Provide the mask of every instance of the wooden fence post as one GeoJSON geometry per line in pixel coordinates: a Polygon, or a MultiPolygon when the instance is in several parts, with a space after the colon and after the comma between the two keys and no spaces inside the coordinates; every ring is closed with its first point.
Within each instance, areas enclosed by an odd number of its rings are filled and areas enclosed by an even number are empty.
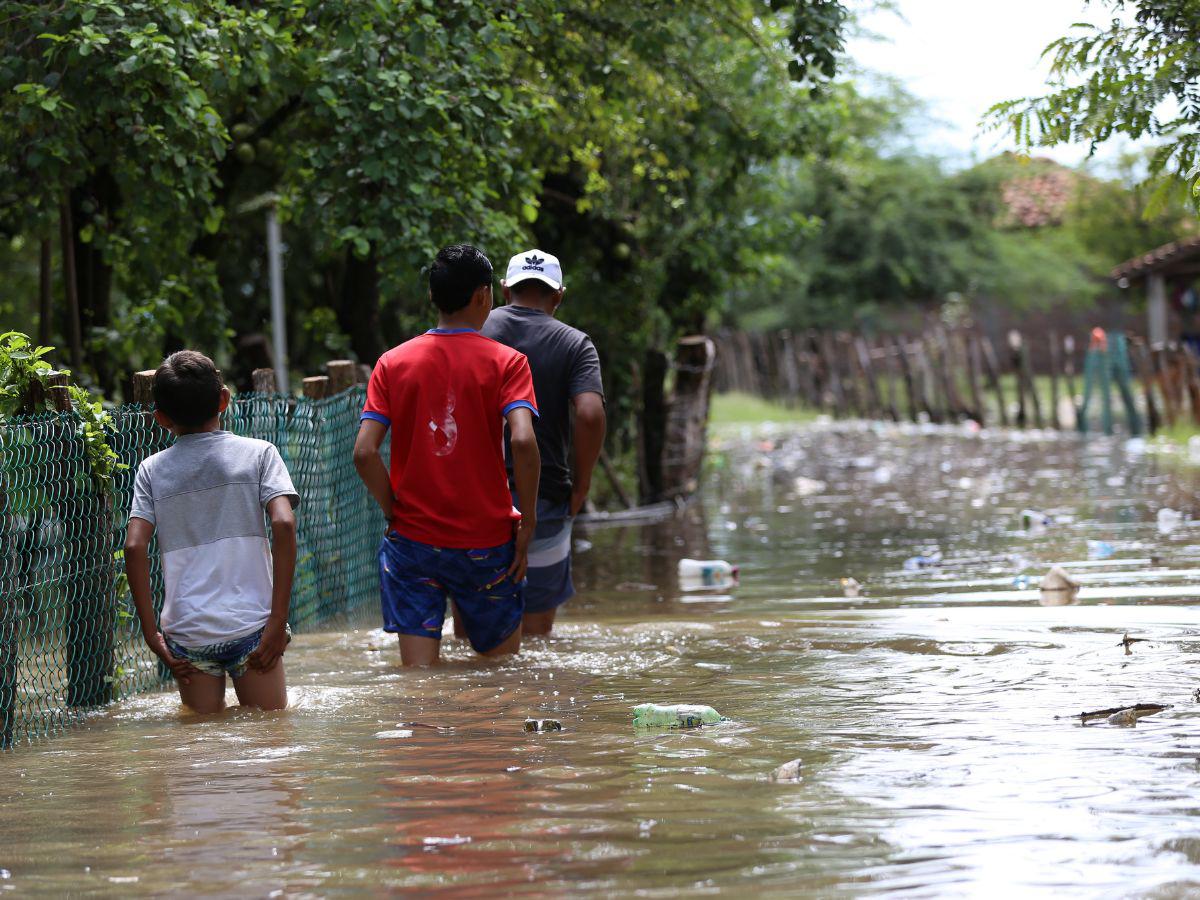
{"type": "Polygon", "coordinates": [[[672,394],[668,402],[662,464],[664,497],[668,499],[689,495],[695,491],[706,448],[706,435],[712,371],[716,355],[715,345],[707,336],[698,335],[681,338],[677,345],[675,357],[676,376],[672,394]]]}
{"type": "Polygon", "coordinates": [[[1176,423],[1178,412],[1175,393],[1171,384],[1167,367],[1166,348],[1159,346],[1151,350],[1152,367],[1164,402],[1164,410],[1168,426],[1173,428],[1176,423]]]}
{"type": "Polygon", "coordinates": [[[327,376],[313,376],[302,379],[302,390],[303,396],[309,399],[316,400],[323,399],[330,396],[330,378],[327,376]]]}
{"type": "Polygon", "coordinates": [[[257,368],[252,371],[251,376],[252,388],[255,393],[268,394],[273,394],[277,392],[277,386],[274,368],[257,368]]]}
{"type": "Polygon", "coordinates": [[[972,406],[974,407],[974,417],[981,427],[986,426],[987,419],[983,397],[980,387],[980,362],[977,346],[973,339],[973,335],[966,332],[959,332],[958,337],[962,356],[964,360],[972,406]]]}
{"type": "Polygon", "coordinates": [[[866,411],[867,417],[882,417],[883,405],[878,382],[875,375],[869,351],[865,340],[860,336],[852,337],[852,347],[857,360],[857,367],[861,372],[864,385],[866,411]]]}
{"type": "Polygon", "coordinates": [[[1149,434],[1154,435],[1161,427],[1161,419],[1153,391],[1153,373],[1146,342],[1139,338],[1133,336],[1130,340],[1130,353],[1133,358],[1147,411],[1147,427],[1149,434]]]}
{"type": "Polygon", "coordinates": [[[999,420],[1002,427],[1008,427],[1010,422],[1006,405],[1006,401],[1000,377],[1000,370],[998,358],[990,338],[983,334],[979,339],[986,375],[995,396],[998,407],[999,420]]]}

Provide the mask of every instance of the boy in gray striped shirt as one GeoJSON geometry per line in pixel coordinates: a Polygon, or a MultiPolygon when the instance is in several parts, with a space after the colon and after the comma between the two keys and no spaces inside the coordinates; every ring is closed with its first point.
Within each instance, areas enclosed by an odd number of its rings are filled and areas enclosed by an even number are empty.
{"type": "Polygon", "coordinates": [[[224,709],[225,675],[230,675],[241,705],[280,710],[288,705],[282,657],[290,636],[287,620],[296,555],[296,529],[293,509],[300,501],[277,449],[269,442],[242,437],[220,430],[219,417],[231,397],[211,359],[187,349],[173,354],[155,372],[154,391],[156,421],[177,436],[174,445],[144,460],[136,473],[125,551],[126,570],[145,641],[175,675],[183,704],[202,714],[224,709]],[[156,624],[151,593],[148,545],[157,532],[165,589],[160,624],[156,624]],[[270,519],[272,542],[267,540],[263,510],[270,519]]]}

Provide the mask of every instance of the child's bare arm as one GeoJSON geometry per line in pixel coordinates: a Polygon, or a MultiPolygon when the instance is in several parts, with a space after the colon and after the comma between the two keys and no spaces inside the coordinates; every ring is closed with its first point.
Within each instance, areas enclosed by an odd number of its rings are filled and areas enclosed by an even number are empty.
{"type": "Polygon", "coordinates": [[[528,550],[536,525],[536,502],[541,469],[540,455],[533,426],[532,412],[526,407],[516,407],[507,414],[513,463],[515,488],[522,512],[522,519],[517,533],[514,560],[508,575],[516,582],[525,577],[528,550]]]}
{"type": "Polygon", "coordinates": [[[150,649],[170,667],[174,676],[183,684],[188,684],[195,670],[189,661],[174,658],[168,649],[155,621],[150,578],[148,547],[154,532],[154,525],[144,519],[133,517],[129,521],[124,549],[126,573],[144,639],[150,649]]]}
{"type": "Polygon", "coordinates": [[[364,419],[361,423],[353,450],[353,461],[360,477],[387,517],[391,518],[394,499],[390,479],[379,450],[388,427],[380,422],[370,419],[364,419]]]}
{"type": "Polygon", "coordinates": [[[270,519],[272,535],[273,581],[271,612],[259,644],[247,660],[249,666],[263,672],[269,671],[284,653],[287,645],[286,629],[297,554],[296,524],[290,497],[285,495],[273,498],[267,505],[267,512],[270,519]]]}

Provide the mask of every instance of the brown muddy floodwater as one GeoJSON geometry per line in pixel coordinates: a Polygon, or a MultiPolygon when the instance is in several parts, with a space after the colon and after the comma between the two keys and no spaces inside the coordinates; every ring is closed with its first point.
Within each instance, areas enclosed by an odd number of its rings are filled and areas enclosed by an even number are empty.
{"type": "Polygon", "coordinates": [[[518,661],[485,665],[457,647],[438,671],[402,672],[395,649],[369,619],[354,629],[298,636],[286,658],[294,708],[282,714],[234,712],[220,719],[185,718],[167,692],[128,699],[69,733],[0,757],[0,891],[65,895],[333,896],[411,892],[446,896],[682,894],[980,896],[1200,896],[1200,640],[1197,524],[1160,534],[1155,515],[1164,506],[1196,516],[1194,478],[1181,463],[1144,453],[1137,443],[843,426],[723,435],[701,498],[675,521],[651,526],[580,529],[577,558],[580,593],[551,640],[530,640],[518,661]],[[649,700],[710,703],[730,721],[695,731],[634,730],[630,707],[649,700]],[[743,584],[728,595],[680,594],[674,568],[681,556],[725,558],[742,566],[743,584]],[[1039,606],[1036,580],[1054,563],[1065,563],[1083,585],[1078,606],[1039,606]],[[1172,705],[1128,728],[1054,717],[1142,701],[1172,705]],[[1026,506],[1075,519],[1033,536],[1019,530],[1019,511],[1026,506]],[[767,781],[774,767],[798,757],[803,773],[798,784],[767,781]],[[944,556],[939,568],[907,572],[904,559],[937,548],[944,556]],[[525,716],[559,718],[562,733],[526,734],[525,716]],[[1088,562],[1088,539],[1111,544],[1112,559],[1088,562]],[[844,575],[864,583],[862,598],[842,596],[844,575]],[[1118,646],[1125,633],[1146,642],[1118,646]]]}

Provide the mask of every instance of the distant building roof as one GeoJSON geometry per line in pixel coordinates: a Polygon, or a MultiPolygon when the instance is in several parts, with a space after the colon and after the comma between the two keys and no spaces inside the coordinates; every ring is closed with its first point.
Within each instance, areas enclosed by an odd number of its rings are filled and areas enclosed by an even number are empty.
{"type": "Polygon", "coordinates": [[[1200,234],[1166,244],[1124,262],[1112,270],[1111,277],[1118,281],[1127,281],[1144,277],[1156,273],[1171,274],[1200,273],[1200,234]]]}
{"type": "Polygon", "coordinates": [[[1032,171],[1010,179],[1002,187],[1002,199],[1007,212],[1005,225],[1031,228],[1061,224],[1080,176],[1076,173],[1048,160],[1038,159],[1031,164],[1037,168],[1032,171]]]}

